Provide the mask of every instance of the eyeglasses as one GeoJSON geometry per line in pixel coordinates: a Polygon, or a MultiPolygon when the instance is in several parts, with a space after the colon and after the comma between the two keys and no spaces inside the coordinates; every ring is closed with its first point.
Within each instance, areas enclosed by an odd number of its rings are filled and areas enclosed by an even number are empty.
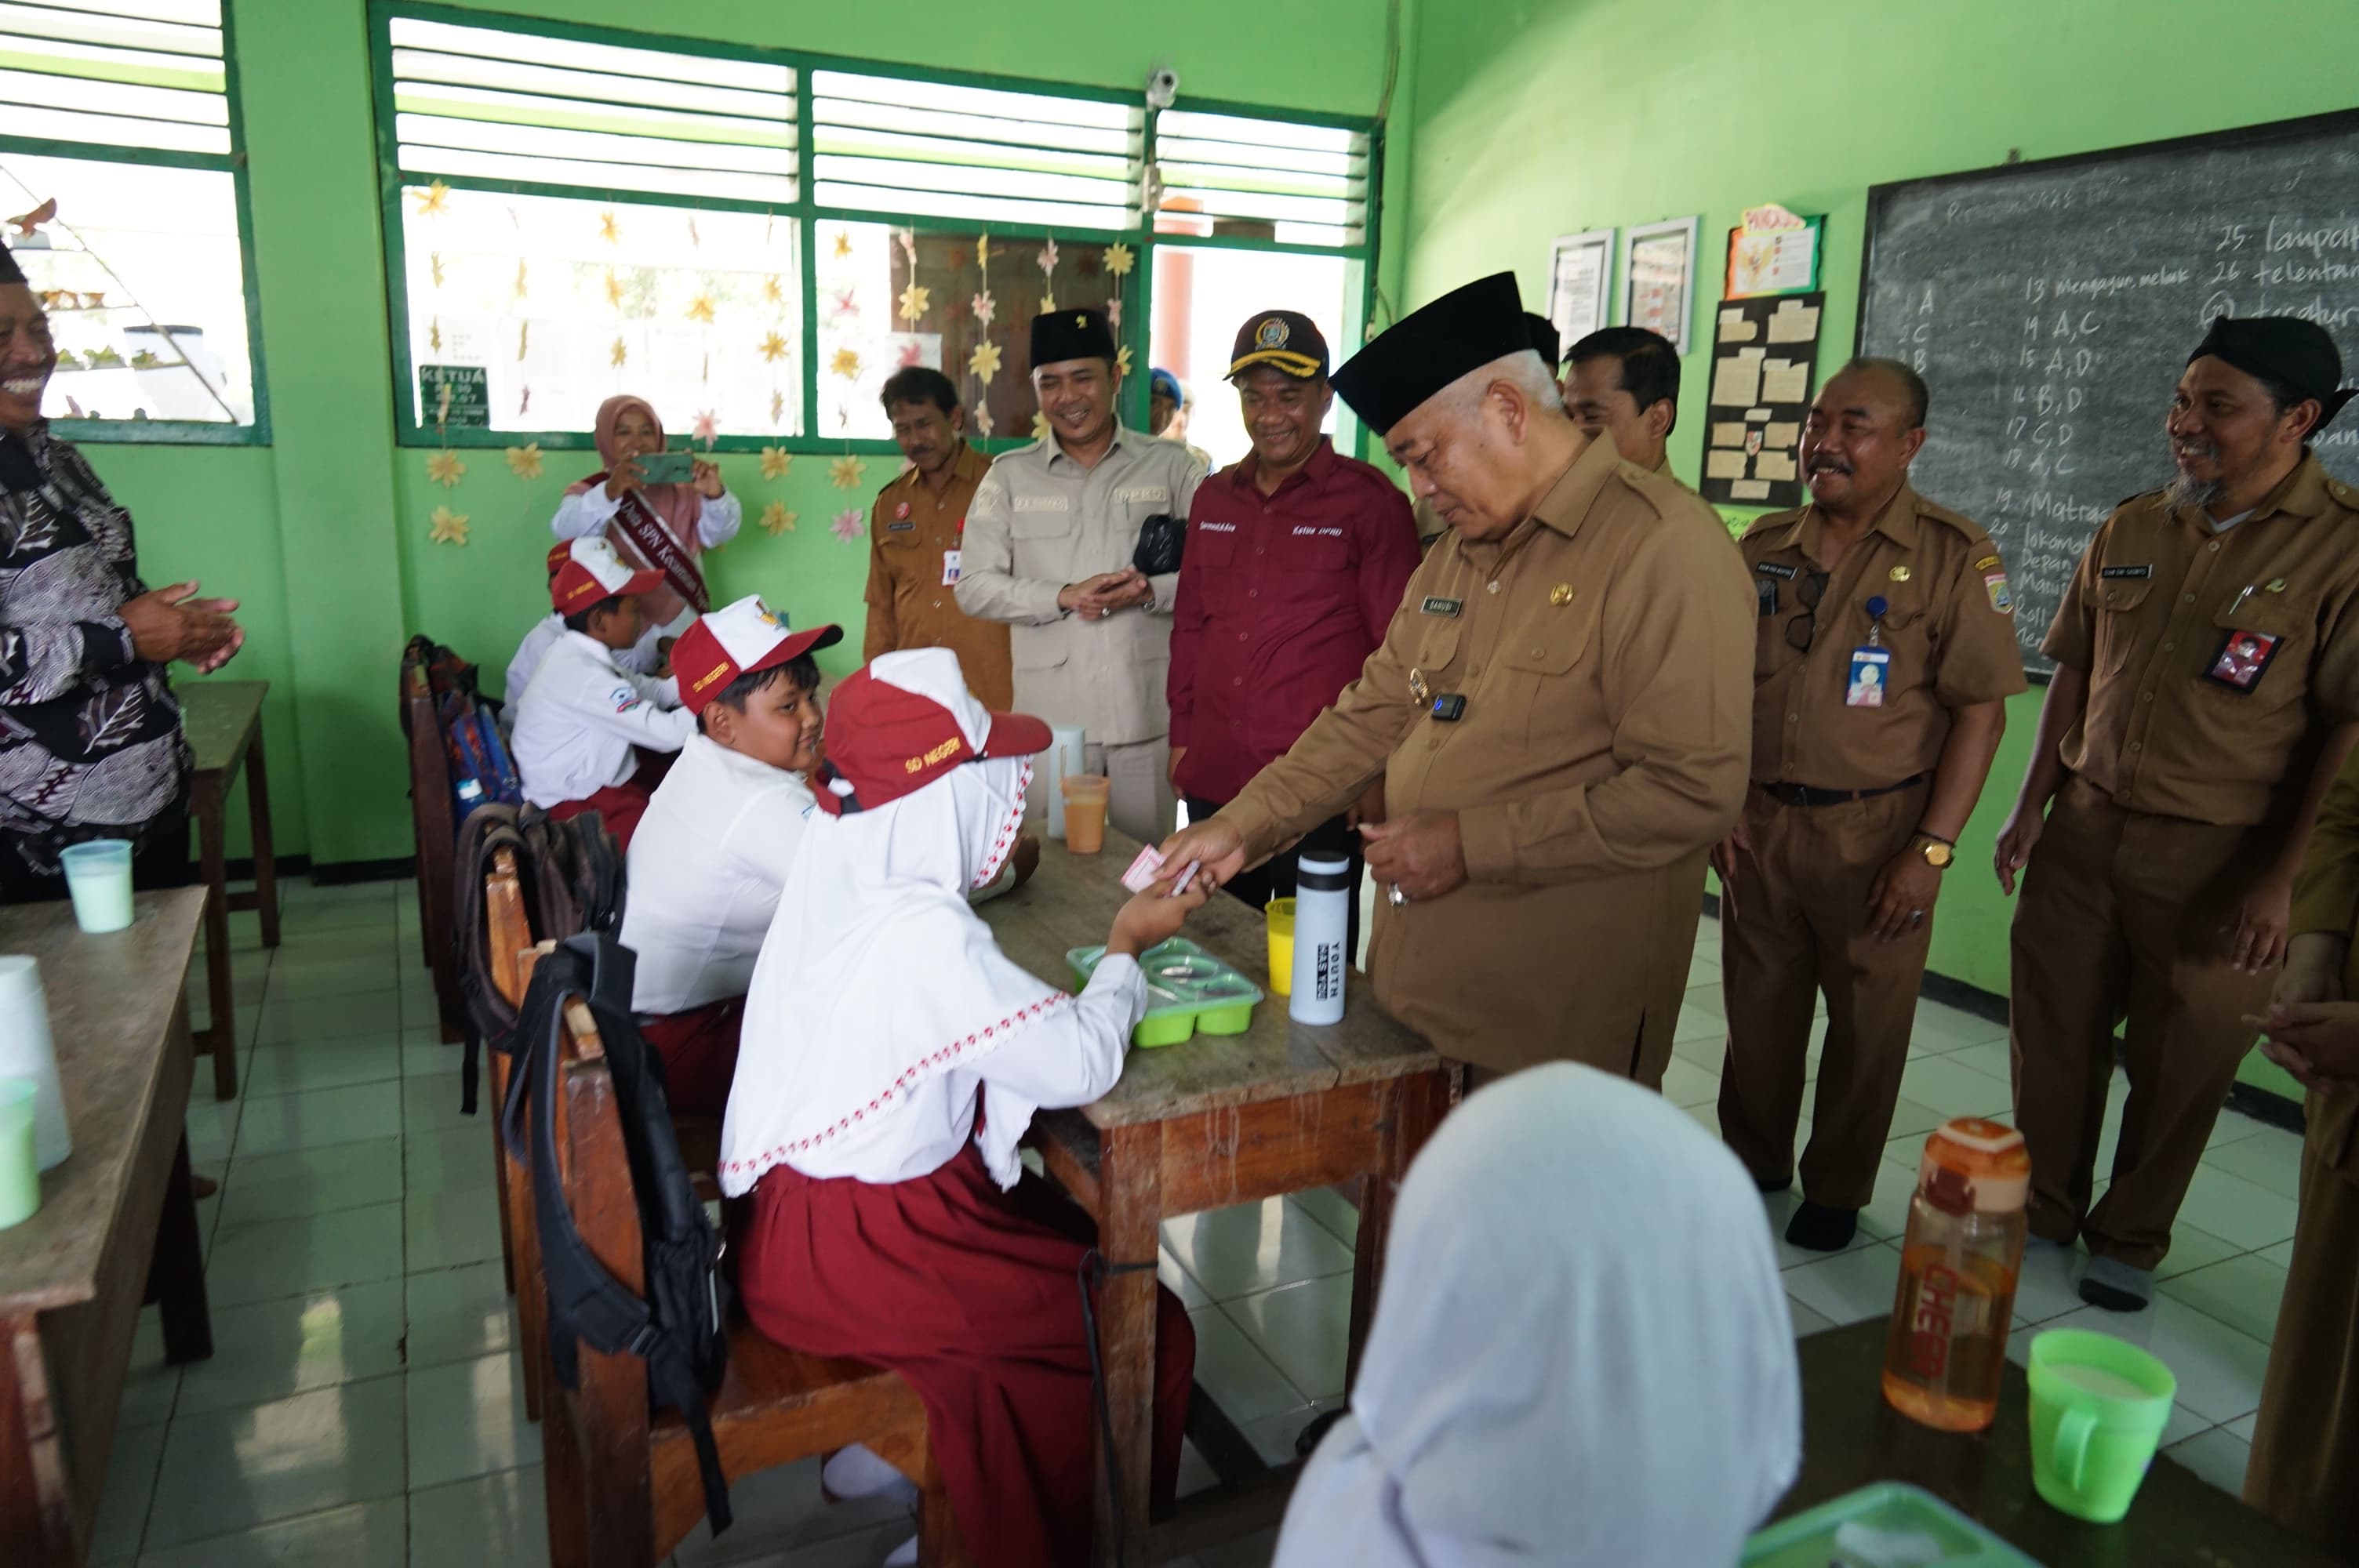
{"type": "Polygon", "coordinates": [[[1821,601],[1831,579],[1831,572],[1810,570],[1804,572],[1795,584],[1797,599],[1803,611],[1788,622],[1785,632],[1788,643],[1797,651],[1807,652],[1811,645],[1815,633],[1815,612],[1821,601]]]}

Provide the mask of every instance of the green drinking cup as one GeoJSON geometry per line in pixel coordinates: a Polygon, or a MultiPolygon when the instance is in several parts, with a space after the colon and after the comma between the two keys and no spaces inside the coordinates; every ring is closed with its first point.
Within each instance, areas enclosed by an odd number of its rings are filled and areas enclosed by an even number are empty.
{"type": "Polygon", "coordinates": [[[2112,1524],[2125,1517],[2149,1467],[2175,1398],[2176,1379],[2169,1367],[2147,1351],[2109,1336],[2083,1330],[2057,1329],[2035,1336],[2028,1355],[2030,1434],[2035,1486],[2041,1498],[2060,1511],[2093,1523],[2112,1524]]]}
{"type": "Polygon", "coordinates": [[[29,1079],[0,1079],[0,1230],[29,1218],[38,1209],[40,1199],[39,1173],[35,1152],[35,1083],[29,1079]]]}

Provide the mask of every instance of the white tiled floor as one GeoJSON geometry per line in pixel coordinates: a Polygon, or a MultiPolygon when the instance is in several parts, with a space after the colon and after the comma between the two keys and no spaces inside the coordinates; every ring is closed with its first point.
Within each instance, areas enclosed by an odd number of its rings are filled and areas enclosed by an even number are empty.
{"type": "MultiPolygon", "coordinates": [[[[168,1370],[152,1312],[143,1318],[91,1562],[164,1568],[423,1568],[544,1562],[538,1431],[522,1420],[484,1125],[457,1115],[457,1051],[438,1043],[411,890],[393,883],[323,889],[289,886],[286,944],[262,952],[252,915],[233,917],[245,1051],[240,1098],[194,1104],[188,1119],[198,1168],[224,1178],[222,1195],[201,1206],[217,1347],[210,1362],[168,1370]]],[[[2156,1350],[2181,1379],[2170,1452],[2223,1487],[2240,1483],[2292,1232],[2299,1140],[2231,1114],[2216,1133],[2151,1312],[2125,1319],[2082,1306],[2071,1257],[2052,1251],[2027,1263],[2016,1303],[2016,1354],[2038,1327],[2064,1322],[2121,1335],[2156,1350]]],[[[1341,1401],[1356,1213],[1335,1193],[1317,1192],[1173,1221],[1165,1227],[1160,1277],[1183,1298],[1198,1331],[1198,1379],[1266,1458],[1282,1461],[1304,1423],[1341,1401]]],[[[1902,1107],[1878,1187],[1854,1248],[1832,1258],[1778,1246],[1798,1334],[1889,1313],[1909,1184],[1923,1133],[1949,1115],[2008,1108],[2004,1027],[1930,1003],[1920,1010],[1902,1107]]],[[[822,1504],[811,1465],[756,1476],[732,1489],[740,1524],[719,1541],[695,1539],[678,1554],[679,1568],[756,1563],[774,1568],[873,1568],[909,1529],[888,1507],[822,1504]]],[[[1715,925],[1704,922],[1667,1094],[1714,1131],[1723,1044],[1715,925]]],[[[1198,1568],[1263,1568],[1273,1541],[1267,1533],[1199,1555],[1198,1568]]],[[[1208,1485],[1211,1472],[1191,1452],[1182,1485],[1208,1485]]],[[[1766,1222],[1781,1228],[1792,1197],[1767,1199],[1766,1222]]]]}

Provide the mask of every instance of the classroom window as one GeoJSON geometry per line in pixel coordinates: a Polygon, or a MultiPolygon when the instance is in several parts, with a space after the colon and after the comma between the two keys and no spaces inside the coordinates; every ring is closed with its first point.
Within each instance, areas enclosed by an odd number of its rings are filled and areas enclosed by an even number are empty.
{"type": "Polygon", "coordinates": [[[0,216],[26,215],[7,242],[50,313],[60,360],[44,399],[44,413],[73,438],[250,441],[262,438],[234,107],[224,42],[227,21],[219,0],[72,0],[71,5],[0,5],[0,216]]]}

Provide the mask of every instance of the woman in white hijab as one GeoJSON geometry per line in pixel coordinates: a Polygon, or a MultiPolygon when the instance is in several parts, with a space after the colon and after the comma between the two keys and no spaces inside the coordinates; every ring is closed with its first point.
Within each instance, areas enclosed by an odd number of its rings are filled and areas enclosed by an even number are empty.
{"type": "Polygon", "coordinates": [[[1658,1095],[1582,1066],[1556,1063],[1513,1075],[1470,1097],[1419,1155],[1402,1185],[1379,1303],[1349,1411],[1319,1445],[1292,1498],[1272,1568],[1725,1568],[1795,1478],[1801,1456],[1799,1372],[1786,1299],[1754,1185],[1732,1153],[1658,1095]]]}
{"type": "MultiPolygon", "coordinates": [[[[1090,1553],[1094,1465],[1092,1359],[1079,1283],[1090,1250],[1087,1217],[1023,1173],[1016,1148],[1036,1108],[1088,1104],[1114,1083],[1147,995],[1136,956],[1175,934],[1210,890],[1140,894],[1114,916],[1105,957],[1079,997],[1032,976],[1006,957],[966,899],[997,875],[1017,839],[1033,755],[1049,744],[1048,727],[1028,716],[990,713],[966,691],[954,654],[935,648],[883,654],[834,688],[816,813],[798,850],[754,971],[724,1126],[720,1178],[727,1195],[753,1195],[740,1234],[740,1292],[755,1326],[778,1343],[818,1355],[853,1357],[899,1371],[926,1404],[932,1454],[977,1568],[1080,1568],[1090,1553]]],[[[1193,1331],[1177,1299],[1159,1289],[1153,1487],[1167,1500],[1175,1482],[1193,1360],[1193,1331]]]]}

